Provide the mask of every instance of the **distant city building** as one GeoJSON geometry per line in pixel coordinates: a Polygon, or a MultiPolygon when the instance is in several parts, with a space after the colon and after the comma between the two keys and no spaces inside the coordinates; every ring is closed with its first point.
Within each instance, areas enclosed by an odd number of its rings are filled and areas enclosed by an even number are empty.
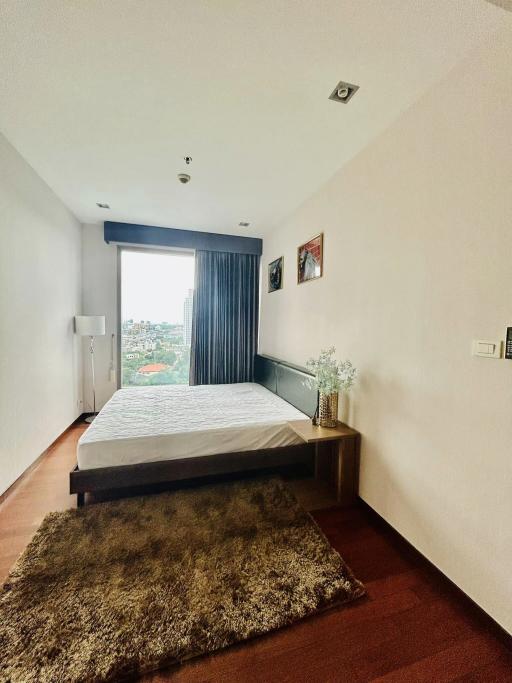
{"type": "Polygon", "coordinates": [[[168,365],[160,363],[153,364],[149,364],[142,367],[137,370],[137,373],[143,375],[150,376],[158,373],[168,369],[169,367],[168,365]]]}
{"type": "Polygon", "coordinates": [[[184,313],[183,336],[183,343],[188,346],[191,344],[192,321],[193,305],[193,290],[188,290],[188,295],[184,301],[184,313]]]}
{"type": "Polygon", "coordinates": [[[180,323],[158,322],[128,319],[122,320],[121,335],[121,356],[122,386],[143,386],[155,382],[166,384],[171,383],[187,383],[192,319],[191,315],[192,311],[193,290],[190,290],[184,303],[184,315],[187,325],[187,334],[185,334],[185,325],[180,323]],[[143,367],[138,368],[139,362],[143,367]]]}

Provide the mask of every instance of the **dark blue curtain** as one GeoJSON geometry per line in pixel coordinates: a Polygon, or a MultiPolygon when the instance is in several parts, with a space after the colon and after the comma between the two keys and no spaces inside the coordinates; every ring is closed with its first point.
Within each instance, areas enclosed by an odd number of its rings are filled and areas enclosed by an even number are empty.
{"type": "Polygon", "coordinates": [[[254,381],[254,358],[257,348],[259,280],[259,255],[201,251],[196,251],[190,374],[190,384],[216,384],[254,381]]]}

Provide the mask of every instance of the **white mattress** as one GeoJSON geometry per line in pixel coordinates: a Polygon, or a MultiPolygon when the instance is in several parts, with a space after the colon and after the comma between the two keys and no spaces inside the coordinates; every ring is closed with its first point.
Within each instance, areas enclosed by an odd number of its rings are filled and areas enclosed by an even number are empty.
{"type": "Polygon", "coordinates": [[[81,470],[175,459],[230,452],[238,452],[300,444],[301,440],[287,424],[289,420],[305,419],[307,416],[259,384],[250,383],[223,385],[197,386],[192,387],[179,385],[168,386],[126,388],[117,391],[79,440],[77,452],[78,465],[81,470]]]}

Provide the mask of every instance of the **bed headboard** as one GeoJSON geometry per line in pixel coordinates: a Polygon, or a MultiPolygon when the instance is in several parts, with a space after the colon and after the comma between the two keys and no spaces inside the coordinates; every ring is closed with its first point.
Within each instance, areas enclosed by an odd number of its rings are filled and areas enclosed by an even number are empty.
{"type": "Polygon", "coordinates": [[[313,375],[303,368],[268,356],[257,354],[255,358],[255,382],[259,383],[291,404],[306,415],[313,417],[317,408],[318,396],[317,391],[304,385],[304,380],[313,375]]]}

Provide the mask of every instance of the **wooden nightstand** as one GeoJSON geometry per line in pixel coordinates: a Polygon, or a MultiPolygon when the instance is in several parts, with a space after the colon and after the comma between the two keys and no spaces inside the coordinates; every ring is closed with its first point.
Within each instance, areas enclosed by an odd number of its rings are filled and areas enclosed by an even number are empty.
{"type": "Polygon", "coordinates": [[[358,490],[360,439],[360,433],[340,422],[335,428],[327,428],[313,425],[311,420],[288,421],[290,426],[305,443],[315,443],[315,476],[319,477],[321,450],[320,446],[325,445],[333,451],[335,458],[335,472],[337,501],[341,504],[348,505],[356,501],[358,490]]]}

